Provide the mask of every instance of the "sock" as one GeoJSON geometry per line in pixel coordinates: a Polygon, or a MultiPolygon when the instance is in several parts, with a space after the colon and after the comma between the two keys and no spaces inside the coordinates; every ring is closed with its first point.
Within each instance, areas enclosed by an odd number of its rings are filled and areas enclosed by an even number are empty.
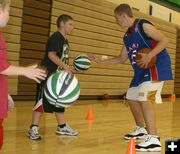
{"type": "Polygon", "coordinates": [[[58,127],[62,128],[66,126],[65,122],[64,124],[58,125],[58,127]]]}

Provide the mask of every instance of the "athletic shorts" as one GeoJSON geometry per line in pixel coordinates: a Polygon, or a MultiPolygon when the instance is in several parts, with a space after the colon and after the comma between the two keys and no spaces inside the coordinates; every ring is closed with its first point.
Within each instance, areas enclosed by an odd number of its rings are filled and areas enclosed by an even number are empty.
{"type": "Polygon", "coordinates": [[[136,87],[132,87],[128,89],[126,96],[126,97],[128,100],[143,101],[150,101],[154,103],[154,102],[158,104],[161,103],[162,103],[161,92],[161,91],[163,87],[164,81],[146,81],[148,82],[144,82],[136,87]]]}
{"type": "Polygon", "coordinates": [[[46,98],[44,94],[44,89],[45,81],[43,81],[39,84],[37,84],[36,93],[36,99],[35,104],[33,108],[33,111],[42,112],[46,112],[50,113],[57,112],[65,112],[65,108],[61,107],[62,108],[58,108],[53,105],[50,104],[46,98]]]}

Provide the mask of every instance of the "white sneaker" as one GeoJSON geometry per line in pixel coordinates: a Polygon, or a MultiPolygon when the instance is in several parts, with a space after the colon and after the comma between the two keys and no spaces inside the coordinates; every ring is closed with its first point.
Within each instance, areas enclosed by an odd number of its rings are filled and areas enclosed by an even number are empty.
{"type": "Polygon", "coordinates": [[[62,128],[61,129],[58,125],[56,132],[57,135],[64,135],[75,136],[79,134],[79,131],[75,130],[73,130],[67,123],[66,126],[62,128]]]}
{"type": "Polygon", "coordinates": [[[39,127],[37,126],[33,126],[33,127],[28,129],[28,133],[27,136],[32,140],[41,140],[41,135],[39,133],[39,127]]]}
{"type": "Polygon", "coordinates": [[[136,151],[143,152],[157,152],[161,151],[161,145],[159,137],[158,137],[154,135],[146,135],[145,139],[140,143],[137,145],[136,146],[136,151]]]}
{"type": "Polygon", "coordinates": [[[124,136],[125,141],[126,140],[130,140],[133,136],[134,139],[144,139],[144,138],[147,133],[146,129],[143,127],[136,126],[135,130],[134,131],[129,133],[124,136]]]}

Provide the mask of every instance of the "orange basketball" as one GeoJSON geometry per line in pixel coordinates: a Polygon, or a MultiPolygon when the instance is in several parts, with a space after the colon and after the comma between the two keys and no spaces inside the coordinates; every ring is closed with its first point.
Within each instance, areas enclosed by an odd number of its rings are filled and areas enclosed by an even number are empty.
{"type": "MultiPolygon", "coordinates": [[[[144,48],[140,49],[137,53],[135,59],[136,61],[140,59],[141,59],[142,56],[139,54],[138,53],[143,53],[147,54],[152,51],[151,50],[150,48],[144,48]]],[[[155,55],[148,64],[147,67],[147,68],[151,68],[152,67],[156,64],[156,61],[157,59],[155,55]]],[[[135,63],[141,68],[145,68],[146,67],[139,64],[138,63],[138,62],[135,63]]]]}

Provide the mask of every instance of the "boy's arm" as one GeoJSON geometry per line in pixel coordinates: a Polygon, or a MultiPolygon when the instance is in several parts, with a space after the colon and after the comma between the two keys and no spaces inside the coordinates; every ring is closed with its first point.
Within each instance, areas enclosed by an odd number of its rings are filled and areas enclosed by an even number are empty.
{"type": "Polygon", "coordinates": [[[127,50],[125,46],[123,46],[123,47],[120,54],[117,56],[113,58],[102,60],[95,56],[94,57],[94,58],[88,55],[90,54],[87,55],[90,57],[91,61],[92,60],[99,64],[120,64],[125,62],[128,58],[127,50]]]}
{"type": "Polygon", "coordinates": [[[48,57],[51,61],[57,65],[62,67],[63,69],[70,73],[72,73],[72,72],[71,68],[67,65],[57,56],[55,50],[54,52],[52,51],[48,53],[48,57]]]}
{"type": "Polygon", "coordinates": [[[0,74],[4,75],[17,76],[17,75],[26,76],[26,77],[34,80],[39,83],[40,83],[40,80],[44,80],[46,76],[45,72],[46,74],[45,70],[44,70],[37,68],[37,65],[27,66],[29,67],[23,67],[10,65],[8,68],[0,72],[0,74]]]}

